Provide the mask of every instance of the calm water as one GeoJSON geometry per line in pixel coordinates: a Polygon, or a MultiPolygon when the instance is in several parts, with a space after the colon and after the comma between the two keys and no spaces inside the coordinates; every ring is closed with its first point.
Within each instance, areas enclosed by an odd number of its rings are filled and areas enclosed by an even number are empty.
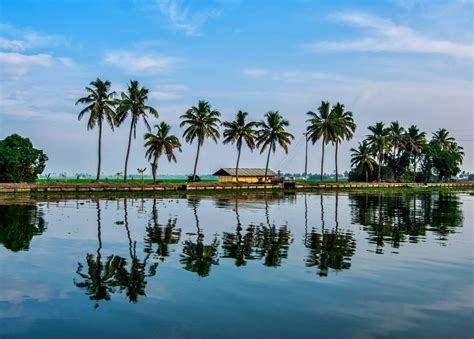
{"type": "Polygon", "coordinates": [[[277,338],[326,337],[362,338],[385,337],[472,338],[474,334],[474,279],[473,224],[474,196],[467,193],[401,195],[391,194],[338,194],[257,195],[198,198],[72,200],[0,206],[0,337],[54,338],[127,337],[273,337],[277,338]]]}

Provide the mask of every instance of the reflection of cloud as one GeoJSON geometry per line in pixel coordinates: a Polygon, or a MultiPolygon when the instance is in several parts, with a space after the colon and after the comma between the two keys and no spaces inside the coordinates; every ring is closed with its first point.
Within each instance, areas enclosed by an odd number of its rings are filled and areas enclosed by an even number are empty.
{"type": "Polygon", "coordinates": [[[362,13],[352,12],[346,13],[337,13],[331,17],[337,20],[355,26],[367,29],[372,35],[352,40],[346,40],[333,42],[329,41],[318,42],[308,45],[312,51],[316,52],[337,51],[354,51],[377,52],[418,53],[443,54],[463,58],[473,58],[473,52],[471,44],[465,44],[444,40],[438,40],[425,36],[418,32],[408,27],[395,24],[389,20],[362,13]]]}
{"type": "Polygon", "coordinates": [[[175,58],[161,56],[150,54],[137,54],[122,50],[117,51],[112,51],[105,54],[104,61],[121,69],[132,74],[137,74],[146,73],[151,74],[164,73],[170,70],[174,66],[176,62],[175,58]]]}
{"type": "Polygon", "coordinates": [[[7,279],[2,279],[2,287],[0,290],[0,302],[6,302],[16,304],[22,303],[25,299],[33,299],[39,301],[46,301],[50,298],[53,293],[53,288],[47,284],[36,283],[31,283],[25,280],[20,279],[16,278],[11,278],[7,279]]]}

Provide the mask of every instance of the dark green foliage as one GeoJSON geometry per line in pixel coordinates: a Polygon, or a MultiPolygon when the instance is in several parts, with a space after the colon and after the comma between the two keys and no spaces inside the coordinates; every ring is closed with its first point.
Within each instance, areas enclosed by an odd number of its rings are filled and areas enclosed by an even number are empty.
{"type": "Polygon", "coordinates": [[[39,174],[43,172],[48,157],[41,150],[34,148],[30,140],[17,134],[13,134],[0,141],[0,182],[34,182],[39,174]]]}
{"type": "Polygon", "coordinates": [[[440,142],[433,140],[425,147],[423,160],[422,163],[421,176],[425,182],[426,181],[430,180],[433,175],[440,181],[447,180],[457,175],[461,171],[460,166],[462,159],[462,155],[458,150],[450,148],[443,148],[440,142]]]}

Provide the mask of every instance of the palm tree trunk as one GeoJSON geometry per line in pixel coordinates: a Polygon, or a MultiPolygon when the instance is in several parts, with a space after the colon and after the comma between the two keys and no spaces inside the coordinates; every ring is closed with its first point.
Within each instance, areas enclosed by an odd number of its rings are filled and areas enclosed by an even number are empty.
{"type": "Polygon", "coordinates": [[[265,173],[264,182],[266,185],[267,181],[267,175],[269,162],[271,150],[271,146],[270,144],[269,151],[267,157],[266,166],[265,173]]]}
{"type": "Polygon", "coordinates": [[[414,182],[416,182],[416,170],[417,164],[416,159],[416,155],[414,155],[414,175],[413,179],[414,177],[414,182]]]}
{"type": "Polygon", "coordinates": [[[338,143],[336,140],[335,151],[335,172],[336,170],[335,177],[337,183],[338,181],[338,143]]]}
{"type": "Polygon", "coordinates": [[[239,148],[238,146],[238,155],[236,165],[236,182],[238,183],[239,180],[238,175],[238,171],[240,158],[241,152],[241,144],[239,148]]]}
{"type": "Polygon", "coordinates": [[[368,182],[368,171],[366,168],[365,172],[366,182],[368,182]]]}
{"type": "Polygon", "coordinates": [[[378,169],[378,182],[381,182],[381,167],[383,154],[382,151],[379,150],[379,154],[378,169]]]}
{"type": "Polygon", "coordinates": [[[156,180],[157,166],[157,157],[155,156],[154,158],[152,167],[153,183],[156,184],[156,180]]]}
{"type": "Polygon", "coordinates": [[[198,139],[197,146],[197,151],[195,161],[194,167],[192,180],[194,181],[196,176],[196,172],[199,155],[200,149],[200,143],[198,139]]]}
{"type": "Polygon", "coordinates": [[[132,118],[132,121],[130,127],[128,143],[127,151],[126,155],[124,173],[124,182],[128,181],[127,180],[127,170],[129,157],[130,151],[131,146],[132,134],[134,123],[134,118],[132,118]]]}
{"type": "Polygon", "coordinates": [[[99,123],[99,130],[98,149],[98,165],[97,172],[96,181],[99,181],[100,177],[101,163],[101,146],[102,128],[102,122],[99,118],[98,125],[99,123]]]}
{"type": "Polygon", "coordinates": [[[322,147],[321,164],[321,172],[320,181],[323,181],[323,173],[324,157],[324,139],[323,137],[322,143],[322,147]]]}

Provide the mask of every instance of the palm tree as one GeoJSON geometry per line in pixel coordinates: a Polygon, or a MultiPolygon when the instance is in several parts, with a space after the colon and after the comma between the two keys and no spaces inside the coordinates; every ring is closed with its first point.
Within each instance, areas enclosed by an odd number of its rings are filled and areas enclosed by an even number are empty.
{"type": "Polygon", "coordinates": [[[306,121],[310,124],[307,128],[307,133],[308,137],[312,142],[313,144],[318,140],[322,138],[322,144],[321,167],[321,175],[320,180],[323,181],[324,154],[324,146],[330,142],[334,141],[335,130],[334,129],[335,127],[333,121],[331,121],[331,107],[329,101],[322,101],[320,107],[318,107],[319,114],[311,111],[307,112],[307,114],[310,118],[306,121]]]}
{"type": "Polygon", "coordinates": [[[344,105],[338,102],[331,110],[331,120],[335,127],[334,141],[335,145],[335,162],[336,180],[337,183],[338,179],[338,144],[343,140],[351,140],[356,129],[356,125],[353,119],[353,113],[345,110],[344,105]]]}
{"type": "Polygon", "coordinates": [[[281,116],[278,111],[270,111],[265,114],[264,119],[257,124],[259,128],[256,135],[256,147],[261,149],[260,150],[261,155],[268,147],[268,154],[266,164],[264,182],[267,183],[267,177],[269,161],[271,152],[275,153],[277,144],[281,146],[287,155],[288,153],[288,146],[294,138],[293,135],[285,131],[285,128],[289,126],[289,122],[281,116]]]}
{"type": "Polygon", "coordinates": [[[351,165],[356,168],[360,172],[365,173],[366,181],[368,183],[368,176],[369,172],[372,172],[376,164],[376,163],[372,156],[372,150],[367,141],[364,140],[359,144],[357,149],[351,148],[350,151],[352,152],[351,157],[351,165]]]}
{"type": "Polygon", "coordinates": [[[406,135],[406,147],[408,151],[413,157],[414,175],[414,179],[416,182],[416,176],[417,158],[422,152],[426,144],[426,132],[420,132],[418,128],[414,124],[408,128],[406,135]]]}
{"type": "Polygon", "coordinates": [[[197,106],[193,106],[185,112],[185,114],[180,117],[182,120],[180,127],[188,126],[187,127],[183,134],[187,143],[191,143],[197,138],[197,150],[193,172],[192,181],[196,180],[196,172],[200,148],[203,144],[206,138],[211,138],[216,144],[220,136],[218,129],[220,122],[220,112],[211,108],[210,104],[206,101],[200,100],[197,106]]]}
{"type": "Polygon", "coordinates": [[[252,121],[246,123],[247,112],[243,112],[239,110],[234,121],[226,121],[222,123],[225,128],[223,135],[224,137],[224,144],[230,143],[232,144],[236,144],[238,153],[237,157],[236,168],[236,180],[238,183],[238,171],[242,145],[243,139],[251,151],[255,148],[255,143],[254,139],[255,135],[255,130],[256,122],[252,121]]]}
{"type": "Polygon", "coordinates": [[[176,164],[176,157],[173,150],[178,149],[181,153],[181,145],[178,138],[174,135],[169,135],[170,129],[171,131],[171,126],[164,122],[162,122],[154,126],[157,130],[156,134],[147,133],[143,136],[146,141],[144,146],[147,147],[146,156],[149,160],[153,159],[152,166],[153,183],[156,183],[156,175],[158,160],[163,154],[165,154],[169,162],[174,161],[176,164]]]}
{"type": "Polygon", "coordinates": [[[445,129],[444,128],[440,128],[439,130],[434,133],[433,134],[433,138],[431,139],[438,143],[443,150],[450,149],[453,143],[455,143],[455,139],[454,138],[449,136],[449,132],[445,129]]]}
{"type": "Polygon", "coordinates": [[[89,86],[84,89],[90,94],[77,100],[76,105],[81,104],[86,104],[87,106],[79,112],[78,120],[81,120],[85,113],[89,112],[90,113],[87,125],[87,130],[93,129],[97,124],[99,129],[98,146],[98,163],[96,180],[98,181],[100,177],[101,161],[101,149],[102,127],[104,117],[109,124],[112,130],[116,124],[116,115],[114,108],[115,103],[114,98],[115,92],[109,92],[111,83],[108,81],[103,81],[98,78],[94,81],[90,82],[90,88],[89,86]]]}
{"type": "Polygon", "coordinates": [[[369,131],[373,134],[367,135],[367,140],[369,145],[371,145],[378,156],[378,174],[377,179],[380,183],[381,179],[381,167],[384,160],[385,152],[390,145],[389,140],[389,131],[385,127],[383,122],[378,122],[374,125],[368,127],[369,131]]]}
{"type": "Polygon", "coordinates": [[[403,146],[405,139],[404,140],[405,128],[397,121],[393,121],[390,125],[388,129],[389,133],[389,140],[393,148],[393,152],[392,155],[394,159],[399,157],[400,152],[403,146]]]}
{"type": "Polygon", "coordinates": [[[148,117],[147,112],[156,117],[158,117],[158,111],[154,108],[145,104],[148,99],[148,94],[149,90],[144,87],[139,87],[139,83],[135,80],[131,80],[128,88],[127,93],[121,92],[121,100],[118,101],[117,118],[119,124],[123,123],[127,117],[129,112],[131,115],[131,121],[125,162],[124,177],[124,182],[127,182],[127,170],[132,138],[132,132],[135,139],[136,137],[136,127],[141,116],[145,125],[150,133],[151,129],[147,119],[148,117]]]}

